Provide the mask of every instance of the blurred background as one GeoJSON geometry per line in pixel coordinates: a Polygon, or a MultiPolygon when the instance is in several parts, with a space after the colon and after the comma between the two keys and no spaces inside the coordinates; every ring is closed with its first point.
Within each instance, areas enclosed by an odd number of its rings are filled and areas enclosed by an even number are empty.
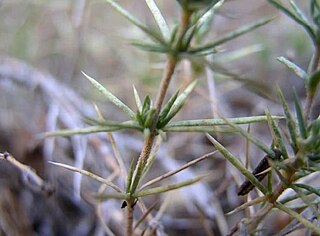
{"type": "MultiPolygon", "coordinates": [[[[116,178],[119,172],[110,143],[111,137],[105,134],[41,139],[39,134],[64,128],[73,129],[85,126],[83,116],[97,118],[93,104],[97,104],[105,118],[116,121],[126,121],[126,116],[103,98],[85,79],[81,71],[96,79],[128,105],[135,108],[132,86],[136,87],[142,97],[149,95],[155,99],[164,66],[165,59],[163,55],[142,51],[129,43],[134,39],[144,40],[144,34],[118,14],[103,0],[1,0],[0,5],[0,90],[0,152],[9,151],[18,160],[33,167],[40,176],[54,186],[55,192],[49,197],[38,191],[31,190],[18,179],[11,176],[19,176],[19,171],[0,164],[1,173],[0,220],[3,235],[113,235],[122,235],[124,228],[123,211],[120,200],[96,201],[94,193],[105,191],[97,182],[48,163],[51,160],[86,169],[114,181],[121,186],[124,182],[116,178]]],[[[304,83],[276,60],[276,56],[286,56],[305,69],[308,65],[313,49],[305,32],[264,0],[231,0],[226,2],[214,19],[205,41],[210,41],[241,26],[261,19],[276,16],[272,22],[220,47],[221,52],[212,56],[218,72],[209,72],[201,63],[181,61],[169,90],[169,96],[195,78],[199,79],[199,84],[176,119],[213,118],[215,110],[227,117],[263,115],[267,107],[275,114],[282,114],[281,106],[276,102],[276,85],[281,86],[289,100],[293,85],[297,87],[299,95],[304,98],[304,83]],[[238,81],[221,76],[218,69],[222,67],[240,75],[248,80],[238,81]],[[210,89],[214,85],[214,102],[210,89]],[[232,52],[237,52],[238,58],[232,58],[232,52]]],[[[170,182],[180,181],[202,174],[210,174],[208,178],[199,184],[156,197],[143,198],[140,208],[149,207],[156,201],[156,209],[142,226],[152,228],[160,235],[225,235],[236,222],[243,218],[244,214],[224,215],[242,203],[243,199],[237,196],[237,188],[244,178],[218,154],[180,174],[170,182]]],[[[149,179],[160,175],[215,149],[202,134],[178,133],[169,135],[161,147],[149,179]]],[[[112,135],[127,168],[132,158],[137,158],[142,146],[142,134],[128,132],[120,132],[112,135]]],[[[121,1],[119,3],[146,24],[157,27],[144,1],[121,1]]],[[[244,162],[246,153],[246,141],[237,135],[219,135],[219,140],[244,162]]],[[[176,1],[159,1],[158,4],[172,30],[179,18],[179,6],[176,1]]],[[[251,131],[268,145],[271,145],[271,136],[266,124],[257,124],[251,126],[251,131]]],[[[258,163],[263,154],[251,144],[250,153],[253,167],[258,163]]],[[[276,232],[287,219],[282,215],[276,217],[269,232],[276,232]]],[[[308,1],[296,0],[297,4],[308,12],[308,1]]],[[[137,210],[137,220],[142,212],[137,210]]]]}

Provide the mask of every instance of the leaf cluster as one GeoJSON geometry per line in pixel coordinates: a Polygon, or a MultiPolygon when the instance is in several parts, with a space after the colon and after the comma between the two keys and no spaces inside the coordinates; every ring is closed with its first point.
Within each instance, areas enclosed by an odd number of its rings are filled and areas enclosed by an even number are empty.
{"type": "MultiPolygon", "coordinates": [[[[54,164],[90,177],[112,188],[113,192],[106,192],[96,197],[100,199],[117,198],[133,203],[137,199],[145,196],[158,194],[187,186],[202,180],[204,176],[200,176],[183,182],[153,187],[154,184],[164,180],[191,166],[209,157],[212,153],[199,158],[174,171],[166,173],[140,186],[139,184],[152,165],[159,145],[154,143],[155,138],[161,139],[161,134],[168,132],[229,132],[238,133],[264,151],[270,160],[268,164],[277,174],[281,182],[283,189],[292,188],[300,199],[305,199],[305,195],[320,193],[316,189],[296,184],[297,180],[319,169],[319,138],[320,122],[319,118],[310,123],[308,117],[304,115],[304,111],[296,94],[294,95],[295,115],[291,111],[279,88],[279,97],[283,107],[287,126],[284,133],[276,121],[284,117],[272,116],[268,110],[264,116],[255,116],[249,117],[188,120],[173,121],[198,82],[193,80],[186,88],[177,90],[162,107],[162,100],[159,108],[154,106],[151,96],[146,96],[142,101],[137,90],[133,86],[133,91],[136,108],[131,108],[95,79],[83,73],[90,83],[110,102],[127,114],[128,120],[124,122],[106,120],[102,115],[98,119],[86,118],[89,127],[77,130],[64,130],[48,133],[47,136],[66,136],[78,134],[89,134],[97,132],[111,132],[125,130],[134,130],[144,134],[145,144],[137,163],[132,160],[127,174],[123,176],[126,180],[126,185],[124,189],[103,178],[85,170],[59,163],[54,164]],[[270,147],[237,125],[254,123],[268,121],[274,142],[270,147]],[[281,161],[275,160],[275,149],[280,151],[283,158],[281,161]],[[286,138],[288,139],[290,150],[287,149],[286,138]]],[[[223,44],[270,22],[273,19],[264,19],[249,25],[244,26],[207,43],[202,43],[201,39],[208,31],[215,15],[223,4],[224,0],[217,1],[207,0],[178,0],[181,10],[181,22],[176,26],[170,28],[157,5],[153,0],[145,0],[153,16],[157,27],[149,26],[143,23],[113,0],[105,0],[109,5],[146,34],[147,41],[135,41],[131,44],[144,50],[164,54],[169,58],[174,58],[174,67],[182,58],[193,59],[203,59],[207,56],[218,52],[218,47],[223,44]]],[[[257,177],[253,174],[228,150],[209,134],[209,139],[220,152],[256,187],[263,193],[264,197],[261,201],[256,201],[255,204],[268,201],[274,204],[273,206],[290,214],[308,227],[313,229],[311,223],[291,212],[284,202],[276,202],[281,192],[275,192],[274,184],[271,177],[267,187],[262,184],[257,177]]],[[[280,1],[268,0],[305,29],[315,45],[319,45],[319,1],[312,0],[310,5],[313,22],[309,21],[293,0],[288,0],[292,9],[286,8],[280,1]]],[[[304,70],[293,62],[283,57],[277,59],[284,64],[305,81],[308,94],[315,96],[320,79],[320,70],[304,70]]],[[[232,58],[241,55],[239,53],[232,58]]],[[[164,95],[168,92],[164,89],[164,95]]]]}
{"type": "Polygon", "coordinates": [[[208,136],[209,139],[220,152],[258,189],[263,193],[263,197],[259,197],[234,210],[232,213],[242,210],[250,206],[262,203],[264,207],[253,216],[251,221],[249,221],[245,227],[254,231],[256,226],[272,208],[276,208],[288,214],[296,220],[295,225],[288,225],[283,232],[291,232],[298,224],[303,225],[319,235],[320,229],[303,216],[306,211],[310,211],[315,218],[319,218],[319,213],[315,210],[320,200],[319,189],[307,184],[298,183],[302,178],[319,171],[320,151],[320,116],[311,121],[310,116],[310,110],[312,106],[313,99],[316,95],[320,79],[320,73],[318,67],[320,58],[319,31],[320,26],[319,21],[320,2],[316,0],[310,0],[310,10],[312,21],[308,20],[304,13],[293,0],[288,0],[290,7],[286,7],[282,2],[275,0],[269,0],[270,3],[275,6],[304,28],[308,34],[315,47],[315,53],[307,70],[303,69],[292,61],[284,57],[278,57],[277,60],[286,66],[300,78],[304,81],[306,90],[307,98],[306,108],[303,108],[300,100],[295,90],[293,88],[293,101],[295,112],[290,111],[288,102],[287,102],[280,88],[278,88],[278,95],[283,108],[286,122],[286,129],[280,126],[267,109],[266,114],[273,139],[271,148],[264,144],[248,132],[242,129],[229,121],[228,125],[263,151],[270,157],[269,162],[270,167],[268,171],[273,170],[278,175],[279,183],[275,185],[273,182],[273,178],[269,178],[268,187],[263,186],[258,178],[246,169],[242,163],[231,153],[216,140],[212,136],[208,136]],[[287,188],[291,188],[295,194],[279,200],[278,199],[287,188]],[[279,150],[284,160],[278,161],[274,160],[274,147],[279,150]],[[303,204],[291,206],[292,201],[299,199],[303,204]],[[310,201],[309,195],[312,195],[314,200],[310,201]],[[302,211],[301,215],[295,210],[302,211]],[[271,203],[271,205],[265,205],[265,203],[271,203]]]}
{"type": "MultiPolygon", "coordinates": [[[[242,117],[227,119],[213,119],[185,120],[172,122],[172,120],[182,108],[186,100],[197,84],[196,80],[192,82],[181,92],[177,90],[164,105],[158,113],[150,96],[146,96],[142,101],[137,90],[133,87],[134,97],[137,109],[131,108],[122,101],[110,91],[96,80],[83,72],[84,75],[88,80],[106,99],[128,115],[129,120],[123,122],[113,121],[106,119],[100,115],[99,119],[85,117],[85,121],[91,126],[76,130],[63,130],[47,133],[47,136],[68,136],[78,134],[89,134],[97,132],[111,132],[123,130],[134,130],[144,133],[146,138],[151,131],[159,134],[163,134],[167,132],[209,132],[213,131],[226,132],[238,132],[238,128],[234,125],[232,128],[220,129],[215,129],[215,126],[226,126],[231,123],[235,125],[267,121],[271,117],[265,116],[242,117]]],[[[134,41],[133,45],[137,46],[145,50],[160,53],[164,53],[177,59],[177,61],[184,57],[202,57],[217,52],[216,47],[268,23],[271,19],[262,20],[250,25],[242,27],[219,38],[207,44],[197,45],[200,43],[199,38],[203,37],[209,29],[211,21],[216,13],[223,4],[224,0],[216,1],[186,1],[184,0],[178,1],[181,6],[182,18],[180,27],[176,26],[170,29],[156,4],[153,0],[145,0],[154,18],[158,28],[147,26],[116,2],[112,0],[105,0],[112,8],[126,18],[134,25],[143,31],[147,36],[149,43],[134,41]]],[[[138,182],[132,178],[136,176],[134,163],[132,161],[127,177],[127,186],[125,192],[114,185],[106,182],[100,177],[89,172],[61,164],[56,164],[71,170],[80,172],[108,185],[116,191],[116,193],[111,196],[126,199],[130,199],[156,193],[163,192],[182,187],[199,181],[202,177],[162,188],[143,190],[135,192],[138,182]]],[[[141,173],[145,174],[150,167],[154,159],[155,153],[151,153],[147,161],[138,167],[143,167],[141,173]]],[[[273,116],[272,119],[281,119],[281,117],[273,116]]],[[[140,169],[139,173],[138,181],[140,180],[140,169]]]]}
{"type": "Polygon", "coordinates": [[[310,0],[310,10],[312,17],[312,22],[308,19],[306,15],[299,7],[295,2],[294,0],[288,0],[289,4],[290,4],[290,8],[285,6],[281,1],[277,0],[268,0],[269,2],[280,10],[288,16],[298,24],[302,26],[309,35],[310,38],[313,42],[316,45],[320,43],[319,32],[320,25],[319,22],[319,0],[310,0]]]}

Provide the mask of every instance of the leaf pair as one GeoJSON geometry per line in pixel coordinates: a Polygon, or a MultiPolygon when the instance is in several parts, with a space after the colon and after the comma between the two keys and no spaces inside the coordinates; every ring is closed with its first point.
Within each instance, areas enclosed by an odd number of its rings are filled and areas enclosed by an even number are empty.
{"type": "Polygon", "coordinates": [[[191,92],[197,84],[197,80],[196,80],[192,82],[191,82],[183,92],[179,95],[179,90],[172,96],[162,110],[160,114],[157,126],[158,129],[161,129],[165,127],[169,122],[180,110],[184,104],[186,99],[191,92]]]}
{"type": "MultiPolygon", "coordinates": [[[[194,88],[197,82],[198,81],[192,81],[183,92],[179,96],[179,90],[174,94],[164,106],[159,115],[158,121],[156,127],[158,129],[163,129],[168,123],[180,110],[185,102],[186,99],[191,92],[194,88]]],[[[152,123],[155,113],[155,108],[153,108],[151,99],[147,95],[144,101],[142,106],[138,93],[134,87],[135,98],[138,109],[136,115],[136,119],[140,125],[144,128],[149,128],[152,123]]]]}
{"type": "MultiPolygon", "coordinates": [[[[131,119],[136,120],[143,130],[145,128],[150,128],[151,125],[154,118],[155,112],[155,108],[153,108],[151,98],[148,96],[145,97],[143,104],[142,105],[138,93],[134,87],[134,95],[137,107],[138,107],[138,111],[135,113],[125,104],[99,83],[94,79],[83,72],[83,73],[90,82],[111,102],[123,111],[127,113],[131,119]]],[[[187,97],[191,92],[194,88],[197,82],[198,81],[192,81],[183,92],[179,96],[179,91],[177,91],[164,107],[160,113],[157,128],[161,129],[177,114],[182,107],[187,97]]]]}
{"type": "MultiPolygon", "coordinates": [[[[83,73],[90,82],[105,98],[123,111],[129,116],[130,120],[123,122],[112,121],[103,119],[97,120],[90,118],[85,118],[85,121],[92,126],[75,130],[63,130],[47,133],[46,136],[68,136],[78,134],[87,134],[99,132],[111,132],[125,129],[136,130],[142,132],[145,130],[150,128],[155,119],[155,109],[152,105],[151,97],[146,96],[142,104],[137,90],[133,88],[135,100],[138,110],[136,113],[129,107],[93,78],[83,73]]],[[[206,132],[217,131],[214,127],[228,124],[228,122],[232,122],[236,124],[245,124],[267,121],[267,116],[259,116],[247,117],[233,118],[226,122],[225,120],[221,119],[188,120],[169,123],[182,108],[188,96],[192,91],[196,85],[197,81],[195,80],[189,84],[181,94],[177,91],[164,106],[159,115],[159,117],[155,128],[161,133],[161,131],[168,132],[206,132]]],[[[226,129],[220,130],[218,132],[234,132],[234,130],[226,129]]],[[[272,119],[279,119],[282,117],[273,116],[272,119]]]]}
{"type": "Polygon", "coordinates": [[[138,123],[144,128],[150,128],[152,124],[154,118],[155,112],[155,108],[152,107],[152,102],[149,96],[146,96],[143,103],[140,110],[139,108],[137,112],[136,113],[136,117],[135,117],[138,123]]]}
{"type": "MultiPolygon", "coordinates": [[[[212,152],[198,158],[184,165],[178,169],[167,173],[146,183],[135,193],[134,192],[132,197],[136,198],[146,196],[153,195],[170,191],[191,185],[198,182],[206,176],[201,176],[177,183],[166,185],[160,187],[156,187],[146,188],[165,179],[166,179],[210,157],[215,153],[212,152]]],[[[129,190],[128,184],[125,192],[120,188],[116,185],[106,179],[91,172],[68,165],[60,163],[54,162],[50,162],[51,164],[67,169],[71,171],[77,172],[89,177],[113,189],[116,192],[102,194],[96,197],[101,200],[105,200],[111,198],[124,199],[124,200],[128,198],[129,190]]],[[[127,177],[127,183],[131,183],[133,175],[133,161],[132,161],[130,170],[127,177]]]]}

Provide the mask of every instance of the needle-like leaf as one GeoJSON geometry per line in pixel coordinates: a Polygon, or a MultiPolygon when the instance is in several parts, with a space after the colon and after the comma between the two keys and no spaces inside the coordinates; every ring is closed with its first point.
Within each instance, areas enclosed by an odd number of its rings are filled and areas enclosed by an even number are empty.
{"type": "Polygon", "coordinates": [[[127,113],[128,114],[130,118],[134,119],[135,115],[135,113],[126,105],[119,99],[115,96],[103,86],[98,82],[94,79],[83,72],[82,72],[83,74],[91,83],[95,87],[111,102],[123,111],[127,113]]]}
{"type": "Polygon", "coordinates": [[[173,104],[167,116],[163,119],[161,123],[158,124],[158,127],[164,127],[179,111],[182,107],[186,99],[191,92],[194,88],[197,82],[197,80],[192,81],[187,87],[177,98],[173,104]]]}
{"type": "Polygon", "coordinates": [[[137,107],[139,112],[143,111],[142,110],[142,105],[140,97],[135,87],[136,86],[133,86],[134,96],[137,107]]]}
{"type": "Polygon", "coordinates": [[[149,28],[139,20],[132,15],[131,13],[126,10],[113,0],[105,0],[113,9],[123,16],[133,24],[139,28],[153,39],[159,42],[164,43],[165,43],[164,41],[159,34],[158,34],[151,29],[149,28]]]}
{"type": "Polygon", "coordinates": [[[306,81],[307,79],[307,73],[297,65],[286,58],[284,57],[277,57],[277,60],[285,65],[291,70],[299,77],[306,81]]]}
{"type": "Polygon", "coordinates": [[[202,161],[215,154],[216,153],[215,151],[210,153],[209,153],[202,156],[194,160],[187,163],[181,167],[176,170],[171,171],[165,174],[151,180],[142,186],[141,186],[139,190],[141,190],[151,185],[163,180],[172,176],[196,164],[201,161],[202,161]]]}
{"type": "Polygon", "coordinates": [[[283,107],[286,118],[286,120],[290,136],[291,140],[291,145],[295,153],[298,149],[297,142],[297,137],[298,137],[297,133],[296,124],[289,109],[289,107],[286,101],[280,88],[278,88],[278,95],[280,99],[281,103],[283,107]]]}
{"type": "Polygon", "coordinates": [[[309,193],[309,194],[312,193],[320,197],[320,190],[319,188],[315,188],[309,185],[304,184],[300,183],[298,183],[294,185],[296,186],[303,189],[307,190],[309,193]]]}
{"type": "Polygon", "coordinates": [[[279,209],[291,216],[297,220],[305,226],[310,229],[315,233],[319,235],[320,235],[320,228],[319,228],[311,222],[295,211],[290,209],[287,207],[281,204],[276,202],[275,204],[274,202],[274,206],[279,209]]]}
{"type": "Polygon", "coordinates": [[[202,180],[205,176],[201,176],[185,181],[181,181],[183,182],[168,185],[164,186],[157,187],[144,190],[138,192],[133,196],[137,197],[141,197],[158,194],[174,190],[194,184],[202,180]]]}
{"type": "Polygon", "coordinates": [[[308,134],[307,133],[306,123],[304,119],[304,116],[302,106],[299,98],[298,97],[296,90],[294,88],[293,94],[294,102],[296,111],[297,121],[301,137],[304,139],[306,139],[308,134]]]}
{"type": "Polygon", "coordinates": [[[251,201],[247,202],[246,202],[238,207],[237,207],[233,210],[225,214],[228,215],[234,214],[247,208],[251,206],[253,206],[263,202],[266,201],[267,196],[260,196],[262,197],[258,197],[251,201]]]}
{"type": "Polygon", "coordinates": [[[225,35],[213,42],[202,46],[195,47],[189,50],[188,52],[191,53],[198,53],[202,51],[206,51],[214,48],[233,39],[238,37],[257,28],[266,24],[273,20],[275,18],[270,18],[262,20],[250,25],[242,27],[239,29],[225,35]]]}
{"type": "Polygon", "coordinates": [[[282,138],[281,133],[275,121],[272,117],[269,111],[270,110],[266,110],[266,114],[268,118],[268,122],[270,127],[273,132],[275,137],[274,138],[277,145],[279,145],[281,153],[285,160],[289,158],[286,147],[284,141],[283,136],[282,138]]]}
{"type": "MultiPolygon", "coordinates": [[[[171,122],[165,127],[167,128],[180,127],[191,127],[212,126],[216,126],[227,125],[231,123],[238,125],[243,124],[247,124],[260,122],[264,122],[268,120],[268,116],[254,116],[250,117],[245,117],[231,118],[221,119],[219,118],[215,119],[211,119],[191,120],[181,121],[171,122]]],[[[285,117],[281,116],[272,116],[272,119],[282,119],[285,117]]]]}
{"type": "Polygon", "coordinates": [[[108,127],[96,126],[92,126],[90,127],[79,129],[66,129],[49,132],[44,133],[43,136],[46,137],[52,137],[57,136],[66,137],[74,135],[82,135],[94,133],[103,132],[112,132],[120,130],[121,129],[123,128],[118,127],[108,127]]]}
{"type": "Polygon", "coordinates": [[[126,193],[129,193],[132,181],[132,179],[134,171],[134,164],[135,162],[133,158],[131,161],[131,162],[129,170],[127,177],[126,189],[126,193]]]}
{"type": "Polygon", "coordinates": [[[307,32],[310,36],[314,43],[316,43],[316,35],[311,25],[298,15],[292,12],[288,9],[281,3],[277,0],[268,0],[269,2],[277,8],[279,9],[285,14],[302,26],[307,32]]]}
{"type": "Polygon", "coordinates": [[[143,223],[146,218],[147,218],[157,205],[158,202],[157,201],[155,202],[148,208],[146,212],[144,212],[143,216],[137,221],[134,227],[134,229],[137,229],[141,223],[143,223]]]}
{"type": "Polygon", "coordinates": [[[308,84],[308,88],[311,94],[314,95],[316,93],[318,86],[318,85],[320,82],[320,70],[317,70],[309,79],[308,84]]]}
{"type": "Polygon", "coordinates": [[[166,22],[160,10],[156,4],[155,1],[151,0],[145,0],[150,10],[153,15],[156,22],[162,34],[163,38],[167,41],[169,41],[170,37],[170,31],[166,22]]]}
{"type": "Polygon", "coordinates": [[[173,105],[177,98],[179,94],[179,90],[176,91],[176,92],[169,100],[165,105],[162,110],[159,116],[159,123],[162,123],[163,121],[167,116],[173,105]]]}
{"type": "Polygon", "coordinates": [[[290,0],[289,1],[289,2],[293,10],[297,16],[299,18],[306,24],[311,26],[311,24],[308,20],[308,19],[302,11],[295,2],[296,1],[290,0]]]}
{"type": "Polygon", "coordinates": [[[47,137],[60,136],[64,137],[74,135],[81,135],[94,133],[105,132],[112,132],[120,130],[125,129],[137,130],[142,131],[142,129],[139,125],[132,123],[134,122],[129,121],[127,124],[126,122],[120,123],[113,123],[105,124],[107,123],[102,123],[102,125],[93,126],[79,129],[67,129],[55,131],[44,133],[44,136],[47,137]]]}
{"type": "Polygon", "coordinates": [[[222,145],[215,139],[210,135],[208,134],[206,135],[209,140],[221,153],[227,160],[245,176],[249,181],[259,189],[262,193],[267,194],[267,190],[268,191],[252,173],[244,167],[240,161],[234,156],[222,145]]]}
{"type": "Polygon", "coordinates": [[[262,51],[265,48],[260,44],[255,44],[243,48],[237,49],[237,50],[226,53],[225,53],[222,55],[220,57],[218,53],[216,57],[213,61],[221,64],[229,63],[236,60],[241,59],[246,56],[262,51]]]}
{"type": "Polygon", "coordinates": [[[274,151],[269,148],[269,147],[259,140],[252,135],[241,128],[237,125],[231,122],[224,118],[221,119],[224,119],[227,124],[241,135],[252,142],[253,143],[259,148],[264,151],[267,155],[271,157],[275,157],[275,155],[274,151]]]}
{"type": "Polygon", "coordinates": [[[169,46],[157,43],[151,43],[145,42],[134,40],[132,42],[131,40],[131,45],[135,46],[143,50],[151,52],[163,53],[167,53],[171,51],[171,48],[169,46]]]}
{"type": "Polygon", "coordinates": [[[72,171],[77,172],[81,174],[85,175],[93,179],[110,187],[116,191],[120,193],[123,193],[123,191],[117,186],[111,182],[91,172],[81,169],[65,164],[60,163],[51,161],[48,162],[54,165],[59,166],[72,171]]]}

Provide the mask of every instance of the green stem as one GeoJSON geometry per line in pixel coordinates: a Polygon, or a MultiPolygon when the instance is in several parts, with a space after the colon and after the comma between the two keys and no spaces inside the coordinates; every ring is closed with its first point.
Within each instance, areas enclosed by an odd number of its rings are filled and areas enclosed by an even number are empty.
{"type": "Polygon", "coordinates": [[[128,200],[127,203],[128,204],[127,207],[127,216],[126,216],[127,218],[126,233],[127,236],[132,236],[133,234],[133,220],[134,204],[134,200],[128,200]]]}
{"type": "Polygon", "coordinates": [[[133,195],[139,183],[143,169],[143,168],[147,162],[149,156],[151,151],[154,140],[157,134],[156,129],[156,125],[158,121],[162,105],[166,94],[177,62],[174,56],[169,56],[167,61],[167,65],[162,78],[159,92],[155,105],[156,112],[155,113],[153,123],[149,134],[146,136],[144,144],[143,149],[140,155],[136,166],[134,179],[130,190],[130,194],[133,195]]]}
{"type": "Polygon", "coordinates": [[[181,48],[181,44],[186,31],[187,31],[188,27],[190,21],[191,13],[190,11],[184,10],[182,14],[180,26],[178,32],[177,36],[178,35],[176,43],[174,45],[173,55],[169,55],[167,61],[166,69],[162,79],[161,81],[160,90],[155,104],[156,112],[154,123],[155,127],[157,122],[159,117],[158,117],[166,94],[175,68],[178,61],[178,59],[176,53],[178,53],[181,48]]]}
{"type": "Polygon", "coordinates": [[[134,195],[140,180],[142,174],[143,168],[147,162],[148,158],[150,155],[153,143],[156,136],[156,133],[154,132],[150,132],[145,139],[143,148],[138,160],[135,171],[133,182],[130,189],[130,194],[131,196],[134,195]]]}
{"type": "Polygon", "coordinates": [[[178,36],[176,42],[174,43],[174,47],[173,49],[174,53],[180,53],[178,52],[182,49],[182,45],[183,39],[185,34],[188,29],[190,21],[190,18],[192,14],[192,12],[188,10],[183,10],[181,18],[181,21],[179,29],[177,35],[178,36]]]}
{"type": "MultiPolygon", "coordinates": [[[[277,200],[282,193],[288,188],[295,179],[294,178],[294,168],[288,168],[290,169],[286,172],[285,177],[287,181],[287,183],[282,182],[277,185],[271,195],[267,195],[267,202],[268,204],[263,208],[262,208],[253,216],[244,220],[243,222],[249,231],[249,232],[256,229],[256,228],[260,223],[273,208],[276,207],[280,209],[278,206],[277,200]]],[[[228,235],[232,235],[240,230],[239,225],[238,223],[234,228],[233,226],[231,233],[228,235]]],[[[292,166],[296,166],[298,161],[296,160],[292,165],[292,166]]]]}
{"type": "Polygon", "coordinates": [[[276,207],[296,219],[300,222],[305,226],[313,231],[314,234],[315,232],[318,236],[320,234],[320,230],[319,227],[318,227],[308,220],[306,219],[298,213],[297,212],[290,209],[279,203],[276,203],[275,206],[276,207]]]}
{"type": "Polygon", "coordinates": [[[159,118],[158,117],[161,110],[162,105],[166,94],[176,65],[177,64],[177,60],[175,56],[169,55],[167,62],[166,68],[160,85],[160,90],[157,98],[155,104],[156,113],[155,117],[159,118]]]}
{"type": "Polygon", "coordinates": [[[311,69],[311,73],[314,73],[317,69],[319,65],[320,57],[320,45],[316,46],[316,48],[314,56],[312,62],[311,69]]]}
{"type": "MultiPolygon", "coordinates": [[[[156,127],[161,109],[170,83],[176,66],[178,61],[177,55],[168,55],[166,67],[162,78],[158,95],[155,104],[155,108],[156,110],[150,132],[145,139],[144,146],[137,163],[135,171],[135,174],[132,185],[130,189],[130,194],[133,195],[139,183],[143,168],[147,161],[150,154],[154,139],[157,134],[156,127]]],[[[179,51],[180,44],[188,27],[190,19],[191,13],[188,11],[184,11],[182,15],[181,23],[179,28],[177,41],[175,45],[175,51],[179,51]]]]}
{"type": "MultiPolygon", "coordinates": [[[[156,128],[162,106],[170,83],[176,66],[178,61],[177,53],[179,52],[184,35],[188,27],[190,19],[191,13],[185,10],[183,13],[176,43],[174,45],[174,53],[168,55],[166,66],[161,82],[159,92],[155,104],[156,113],[155,111],[153,122],[148,134],[146,135],[143,148],[141,152],[135,169],[132,183],[129,194],[131,197],[131,203],[135,201],[134,197],[133,197],[137,188],[142,175],[143,168],[147,162],[150,155],[151,151],[157,132],[156,128]]],[[[128,216],[127,221],[127,236],[132,236],[133,230],[132,219],[134,210],[128,202],[127,213],[128,216]]]]}

